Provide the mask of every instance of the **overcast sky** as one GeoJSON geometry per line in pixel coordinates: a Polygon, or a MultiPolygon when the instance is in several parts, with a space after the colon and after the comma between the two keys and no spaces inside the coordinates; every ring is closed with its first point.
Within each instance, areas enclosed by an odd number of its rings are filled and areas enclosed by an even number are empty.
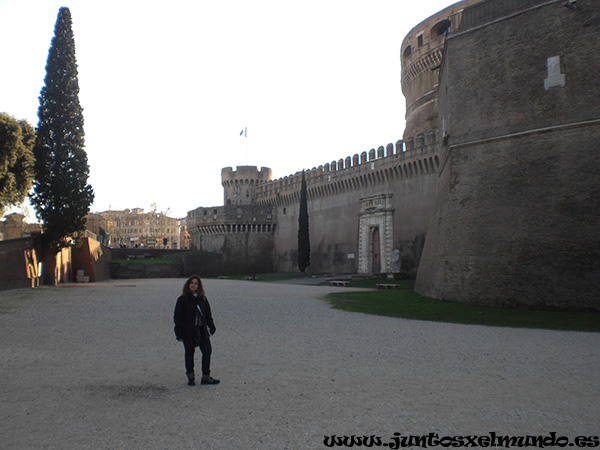
{"type": "Polygon", "coordinates": [[[416,3],[403,0],[208,0],[134,1],[104,2],[88,0],[0,0],[0,43],[3,65],[0,75],[0,110],[37,126],[38,95],[43,84],[47,57],[59,7],[71,8],[79,74],[80,102],[84,109],[86,148],[95,198],[91,212],[140,207],[149,211],[151,204],[177,218],[200,206],[222,206],[221,168],[248,165],[271,167],[275,179],[400,140],[404,129],[405,104],[400,85],[400,45],[407,33],[421,21],[454,2],[450,0],[422,0],[416,3]],[[240,136],[240,131],[247,127],[247,137],[240,136]]]}

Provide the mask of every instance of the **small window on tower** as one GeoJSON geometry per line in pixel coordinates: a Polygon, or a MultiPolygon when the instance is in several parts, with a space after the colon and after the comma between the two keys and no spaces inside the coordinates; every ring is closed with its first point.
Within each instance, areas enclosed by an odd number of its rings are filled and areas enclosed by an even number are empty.
{"type": "Polygon", "coordinates": [[[451,24],[450,20],[447,20],[447,19],[440,22],[433,26],[430,32],[430,35],[432,39],[434,39],[439,36],[446,34],[450,29],[451,24]]]}
{"type": "MultiPolygon", "coordinates": [[[[405,58],[408,58],[411,54],[412,50],[411,49],[411,45],[407,46],[403,54],[404,59],[405,58]]],[[[342,168],[341,166],[340,169],[342,168]]]]}

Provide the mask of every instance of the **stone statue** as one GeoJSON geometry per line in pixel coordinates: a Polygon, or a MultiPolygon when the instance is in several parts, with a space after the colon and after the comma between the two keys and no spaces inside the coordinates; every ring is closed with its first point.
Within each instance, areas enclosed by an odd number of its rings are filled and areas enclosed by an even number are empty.
{"type": "Polygon", "coordinates": [[[393,249],[390,264],[390,272],[392,273],[396,273],[400,272],[401,266],[401,254],[399,249],[393,249]]]}

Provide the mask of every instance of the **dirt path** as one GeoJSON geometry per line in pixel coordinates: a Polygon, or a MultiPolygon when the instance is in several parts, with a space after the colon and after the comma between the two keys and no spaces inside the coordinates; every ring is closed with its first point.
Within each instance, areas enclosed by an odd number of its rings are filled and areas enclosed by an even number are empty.
{"type": "Polygon", "coordinates": [[[0,292],[0,449],[326,449],[325,435],[380,435],[383,443],[391,443],[395,433],[419,435],[437,433],[440,437],[462,435],[548,435],[551,431],[569,438],[600,434],[600,333],[588,333],[467,326],[386,318],[333,310],[320,297],[339,288],[207,279],[205,285],[218,329],[213,341],[213,375],[223,381],[217,386],[186,386],[182,346],[173,336],[172,311],[184,279],[111,281],[104,283],[0,292]]]}

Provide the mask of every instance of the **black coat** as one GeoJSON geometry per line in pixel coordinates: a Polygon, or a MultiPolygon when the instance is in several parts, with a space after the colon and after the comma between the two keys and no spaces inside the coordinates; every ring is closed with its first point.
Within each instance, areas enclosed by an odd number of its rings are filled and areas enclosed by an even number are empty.
{"type": "Polygon", "coordinates": [[[177,339],[186,341],[193,342],[196,335],[196,325],[198,312],[198,304],[202,312],[199,322],[202,332],[204,336],[209,336],[209,329],[211,335],[215,333],[216,329],[212,316],[210,305],[206,297],[201,295],[195,297],[191,294],[185,294],[180,296],[177,300],[174,313],[175,333],[177,339]]]}

